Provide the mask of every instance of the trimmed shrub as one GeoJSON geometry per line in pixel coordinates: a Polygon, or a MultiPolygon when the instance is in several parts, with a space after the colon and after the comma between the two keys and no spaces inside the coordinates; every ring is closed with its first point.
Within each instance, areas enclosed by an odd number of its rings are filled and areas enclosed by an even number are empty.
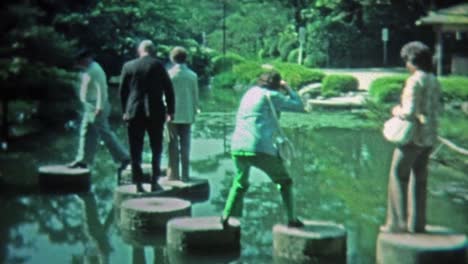
{"type": "Polygon", "coordinates": [[[293,39],[289,40],[279,44],[279,50],[280,56],[283,61],[286,61],[290,52],[296,48],[298,44],[297,40],[296,39],[293,39]]]}
{"type": "Polygon", "coordinates": [[[289,54],[287,58],[287,62],[292,63],[297,63],[298,61],[299,53],[300,53],[298,48],[293,50],[289,53],[289,54]]]}
{"type": "Polygon", "coordinates": [[[316,53],[308,54],[304,60],[304,66],[312,68],[318,67],[322,67],[326,66],[327,58],[326,54],[319,52],[314,52],[316,53]]]}
{"type": "Polygon", "coordinates": [[[243,57],[237,54],[233,53],[227,53],[226,56],[222,55],[216,56],[212,59],[213,71],[215,74],[223,72],[232,70],[233,66],[243,62],[247,60],[243,57]]]}
{"type": "Polygon", "coordinates": [[[212,82],[212,88],[213,90],[226,89],[233,89],[236,83],[236,76],[234,73],[230,72],[225,72],[214,76],[212,82]]]}
{"type": "Polygon", "coordinates": [[[451,76],[449,77],[445,77],[439,78],[444,99],[451,100],[455,99],[468,100],[468,77],[460,76],[451,76]]]}
{"type": "Polygon", "coordinates": [[[319,70],[315,70],[307,68],[307,67],[296,64],[290,63],[282,63],[276,62],[272,64],[276,70],[281,74],[283,79],[288,82],[291,87],[297,89],[307,84],[321,82],[325,76],[325,73],[319,70]]]}
{"type": "Polygon", "coordinates": [[[398,101],[404,85],[408,75],[397,75],[393,76],[388,76],[379,78],[373,81],[370,86],[369,93],[370,97],[375,101],[379,103],[390,102],[394,102],[398,101]]]}
{"type": "Polygon", "coordinates": [[[332,96],[337,95],[344,92],[357,91],[359,84],[357,78],[351,75],[332,74],[327,76],[323,79],[322,86],[322,96],[332,96]]]}
{"type": "Polygon", "coordinates": [[[250,84],[254,82],[255,82],[259,75],[267,70],[262,68],[262,66],[260,63],[253,61],[250,61],[235,65],[234,64],[232,71],[233,73],[236,77],[237,82],[243,84],[250,84]]]}

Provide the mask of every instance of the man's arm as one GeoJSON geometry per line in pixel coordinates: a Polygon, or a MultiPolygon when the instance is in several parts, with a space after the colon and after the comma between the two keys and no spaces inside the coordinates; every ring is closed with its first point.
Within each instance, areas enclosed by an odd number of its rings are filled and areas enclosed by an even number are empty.
{"type": "Polygon", "coordinates": [[[198,110],[199,112],[199,92],[198,81],[198,77],[197,75],[194,79],[194,108],[195,114],[198,110]]]}
{"type": "Polygon", "coordinates": [[[172,83],[167,72],[161,64],[159,72],[160,72],[161,83],[163,90],[165,98],[165,101],[167,109],[167,114],[171,117],[173,117],[175,110],[175,101],[173,87],[172,83]]]}
{"type": "Polygon", "coordinates": [[[90,75],[86,72],[84,72],[81,77],[80,94],[79,93],[80,100],[83,104],[87,104],[87,95],[89,87],[89,84],[91,79],[90,75]]]}
{"type": "Polygon", "coordinates": [[[128,75],[126,69],[126,65],[128,64],[124,64],[123,68],[122,66],[122,71],[120,79],[120,83],[119,87],[121,103],[122,111],[124,115],[126,114],[126,110],[127,102],[129,94],[128,75]]]}

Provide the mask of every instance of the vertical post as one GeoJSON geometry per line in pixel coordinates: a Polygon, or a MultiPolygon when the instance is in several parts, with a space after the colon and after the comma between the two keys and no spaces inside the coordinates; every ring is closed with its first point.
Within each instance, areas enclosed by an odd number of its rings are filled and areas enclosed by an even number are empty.
{"type": "Polygon", "coordinates": [[[8,118],[8,99],[4,98],[1,102],[2,102],[2,122],[1,141],[1,146],[0,146],[2,150],[7,150],[8,146],[9,129],[8,118]]]}
{"type": "Polygon", "coordinates": [[[436,61],[437,69],[437,74],[438,76],[442,76],[443,72],[443,36],[442,31],[438,26],[436,29],[436,44],[435,49],[436,53],[436,57],[437,63],[436,61]]]}
{"type": "Polygon", "coordinates": [[[299,42],[300,44],[299,49],[298,60],[298,64],[301,65],[303,60],[303,49],[305,41],[305,36],[306,32],[304,27],[300,27],[299,30],[299,42]]]}
{"type": "Polygon", "coordinates": [[[226,14],[227,16],[226,7],[226,1],[228,0],[223,0],[223,23],[222,27],[223,35],[223,55],[226,55],[226,14]]]}
{"type": "Polygon", "coordinates": [[[382,28],[382,32],[381,35],[383,43],[383,65],[386,66],[388,62],[388,48],[389,32],[388,28],[382,28]]]}

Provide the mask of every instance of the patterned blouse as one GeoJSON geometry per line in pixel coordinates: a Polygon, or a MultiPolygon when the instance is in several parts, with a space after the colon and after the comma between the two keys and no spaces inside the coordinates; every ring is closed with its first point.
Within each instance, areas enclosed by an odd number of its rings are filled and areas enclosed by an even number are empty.
{"type": "Polygon", "coordinates": [[[403,119],[412,120],[416,121],[416,127],[412,142],[419,146],[433,146],[437,140],[438,116],[442,109],[441,100],[441,92],[439,82],[434,74],[425,72],[418,70],[411,75],[407,80],[401,96],[401,100],[400,105],[395,107],[393,114],[403,119]]]}

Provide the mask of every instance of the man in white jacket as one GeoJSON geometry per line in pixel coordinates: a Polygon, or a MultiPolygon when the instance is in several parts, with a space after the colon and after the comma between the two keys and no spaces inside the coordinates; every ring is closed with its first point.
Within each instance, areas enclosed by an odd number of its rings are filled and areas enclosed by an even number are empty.
{"type": "Polygon", "coordinates": [[[111,107],[108,98],[108,90],[106,74],[100,65],[96,62],[88,51],[82,51],[77,57],[77,66],[83,70],[81,77],[81,82],[79,96],[84,108],[83,118],[81,123],[79,144],[78,151],[75,161],[68,165],[71,168],[85,168],[93,162],[99,140],[101,138],[110,152],[115,162],[119,163],[118,174],[119,178],[121,172],[129,163],[130,158],[128,152],[119,141],[110,126],[108,120],[111,107]]]}
{"type": "Polygon", "coordinates": [[[195,121],[195,117],[198,111],[199,92],[198,89],[198,79],[197,74],[190,69],[186,64],[187,56],[187,51],[181,47],[175,47],[171,52],[171,60],[173,65],[169,70],[169,75],[173,85],[175,97],[175,115],[173,120],[168,124],[169,134],[169,162],[167,174],[169,180],[176,180],[189,181],[189,170],[191,131],[191,126],[195,121]],[[179,171],[179,164],[181,167],[181,174],[179,171]]]}

